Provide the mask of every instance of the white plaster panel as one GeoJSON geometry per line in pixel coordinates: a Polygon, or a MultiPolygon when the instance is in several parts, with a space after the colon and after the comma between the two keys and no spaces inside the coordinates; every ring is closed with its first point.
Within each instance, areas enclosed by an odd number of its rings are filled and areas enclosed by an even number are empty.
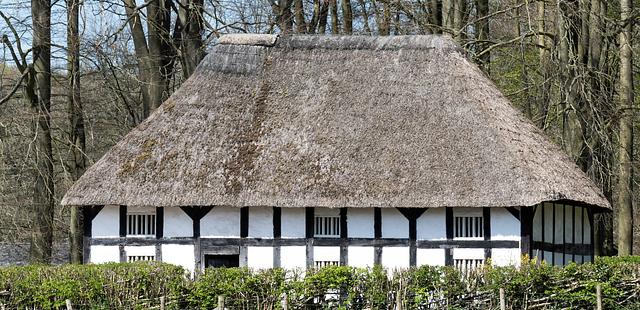
{"type": "Polygon", "coordinates": [[[249,227],[248,236],[258,238],[273,238],[273,207],[249,207],[249,227]]]}
{"type": "Polygon", "coordinates": [[[409,226],[408,221],[397,209],[393,208],[381,208],[382,234],[382,238],[408,238],[409,230],[409,226]]]}
{"type": "Polygon", "coordinates": [[[125,250],[126,256],[154,256],[156,255],[155,246],[125,246],[125,250]]]}
{"type": "Polygon", "coordinates": [[[247,247],[247,260],[248,258],[247,267],[255,269],[266,269],[273,268],[273,247],[247,247]]]}
{"type": "Polygon", "coordinates": [[[404,269],[410,267],[409,247],[382,247],[382,266],[386,268],[390,271],[397,269],[404,269]]]}
{"type": "Polygon", "coordinates": [[[553,243],[553,228],[554,230],[553,223],[553,204],[549,203],[544,203],[544,242],[553,243]]]}
{"type": "Polygon", "coordinates": [[[340,247],[322,246],[315,246],[313,250],[313,253],[314,261],[340,261],[340,247]]]}
{"type": "Polygon", "coordinates": [[[563,224],[564,214],[564,205],[560,204],[555,204],[555,216],[554,243],[557,244],[563,244],[564,232],[563,224]]]}
{"type": "Polygon", "coordinates": [[[554,252],[553,264],[557,266],[561,266],[563,265],[563,261],[564,253],[558,252],[554,252]]]}
{"type": "Polygon", "coordinates": [[[521,258],[521,250],[518,248],[512,249],[514,248],[495,248],[491,250],[491,260],[494,266],[519,266],[521,258]]]}
{"type": "Polygon", "coordinates": [[[588,216],[588,213],[585,208],[581,208],[583,209],[583,216],[584,230],[583,235],[584,233],[583,242],[585,244],[591,244],[591,227],[588,216]]]}
{"type": "Polygon", "coordinates": [[[573,239],[573,212],[573,206],[567,205],[565,205],[564,219],[564,223],[565,227],[564,231],[566,243],[572,243],[573,239]]]}
{"type": "Polygon", "coordinates": [[[305,208],[281,208],[281,238],[305,238],[305,208]]]}
{"type": "Polygon", "coordinates": [[[445,253],[444,249],[417,249],[416,262],[417,265],[444,266],[445,264],[445,253]]]}
{"type": "Polygon", "coordinates": [[[92,222],[92,237],[98,237],[102,238],[109,237],[119,237],[119,206],[113,205],[107,205],[98,213],[92,222]]]}
{"type": "Polygon", "coordinates": [[[191,218],[181,209],[177,207],[165,207],[164,210],[164,220],[163,233],[164,237],[189,237],[193,236],[193,222],[191,218]]]}
{"type": "Polygon", "coordinates": [[[222,207],[216,206],[201,219],[201,237],[240,237],[240,208],[230,207],[222,207]]]}
{"type": "Polygon", "coordinates": [[[453,248],[452,251],[453,259],[484,259],[484,249],[472,248],[474,249],[466,248],[453,248]]]}
{"type": "Polygon", "coordinates": [[[582,244],[583,240],[583,231],[582,227],[583,227],[582,221],[583,217],[583,211],[584,209],[580,207],[576,207],[575,210],[575,239],[575,243],[578,244],[582,244]]]}
{"type": "Polygon", "coordinates": [[[520,241],[520,221],[512,215],[509,211],[504,208],[490,208],[491,239],[492,240],[505,240],[520,241]]]}
{"type": "Polygon", "coordinates": [[[89,262],[96,264],[112,262],[120,262],[120,255],[119,246],[110,246],[92,245],[91,249],[89,262]]]}
{"type": "Polygon", "coordinates": [[[539,205],[535,207],[535,213],[533,219],[533,241],[542,241],[542,205],[539,205]]]}
{"type": "Polygon", "coordinates": [[[446,208],[432,208],[427,210],[416,220],[416,231],[418,240],[446,240],[446,208]]]}
{"type": "Polygon", "coordinates": [[[348,237],[357,238],[374,238],[374,208],[348,208],[347,211],[347,227],[348,237]]]}
{"type": "Polygon", "coordinates": [[[281,257],[281,267],[285,269],[306,269],[306,246],[283,246],[280,251],[281,257]]]}
{"type": "Polygon", "coordinates": [[[162,252],[162,262],[168,263],[183,267],[187,271],[191,274],[193,274],[195,269],[195,262],[194,245],[163,244],[161,248],[162,252]]]}
{"type": "Polygon", "coordinates": [[[548,264],[553,264],[553,253],[549,251],[544,251],[543,254],[543,260],[548,264]]]}
{"type": "Polygon", "coordinates": [[[372,267],[374,264],[374,247],[356,246],[348,246],[348,265],[351,266],[361,268],[372,267]]]}

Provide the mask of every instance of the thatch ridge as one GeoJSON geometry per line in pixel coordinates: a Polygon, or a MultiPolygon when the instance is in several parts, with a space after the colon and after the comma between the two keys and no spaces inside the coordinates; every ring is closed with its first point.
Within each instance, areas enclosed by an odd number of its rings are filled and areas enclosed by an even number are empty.
{"type": "Polygon", "coordinates": [[[547,201],[564,200],[609,209],[609,204],[595,184],[550,140],[509,103],[488,78],[469,61],[450,38],[438,36],[352,37],[305,36],[284,36],[276,39],[272,47],[259,44],[222,44],[215,46],[193,75],[151,116],[128,134],[76,182],[62,200],[64,205],[117,205],[187,206],[210,205],[301,207],[308,206],[345,207],[432,207],[455,206],[471,207],[528,206],[547,201]]]}

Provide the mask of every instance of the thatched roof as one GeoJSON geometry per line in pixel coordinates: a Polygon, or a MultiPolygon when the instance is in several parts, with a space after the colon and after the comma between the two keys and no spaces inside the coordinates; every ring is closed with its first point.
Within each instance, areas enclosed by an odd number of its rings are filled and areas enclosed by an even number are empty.
{"type": "Polygon", "coordinates": [[[297,36],[276,38],[272,36],[224,36],[190,78],[151,116],[128,134],[76,182],[63,199],[64,205],[117,205],[186,206],[212,205],[301,207],[306,206],[353,207],[529,206],[545,201],[567,200],[604,208],[611,208],[600,190],[556,145],[514,108],[485,75],[467,59],[451,39],[439,36],[358,37],[297,36]]]}

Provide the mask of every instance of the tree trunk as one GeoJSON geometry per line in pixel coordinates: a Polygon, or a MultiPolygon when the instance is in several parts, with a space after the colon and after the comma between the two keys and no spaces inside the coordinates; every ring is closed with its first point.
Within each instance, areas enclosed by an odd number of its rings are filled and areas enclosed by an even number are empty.
{"type": "Polygon", "coordinates": [[[322,34],[326,32],[327,21],[328,17],[329,4],[329,0],[320,0],[321,4],[320,11],[319,10],[318,28],[317,33],[322,34]]]}
{"type": "Polygon", "coordinates": [[[204,0],[181,0],[181,4],[176,23],[176,30],[173,34],[177,36],[176,44],[180,49],[182,72],[185,79],[189,77],[193,72],[205,55],[204,48],[204,44],[202,38],[203,25],[204,23],[203,19],[204,9],[203,11],[204,0]]]}
{"type": "Polygon", "coordinates": [[[344,33],[349,35],[352,34],[353,30],[353,16],[352,12],[351,1],[349,0],[342,0],[343,23],[343,25],[344,33]]]}
{"type": "Polygon", "coordinates": [[[175,54],[173,50],[170,33],[171,15],[171,0],[152,0],[147,7],[148,50],[152,70],[149,76],[149,92],[150,104],[149,106],[151,111],[157,109],[168,96],[168,83],[173,71],[173,62],[175,58],[175,54]]]}
{"type": "Polygon", "coordinates": [[[549,53],[548,48],[550,48],[545,34],[546,30],[546,22],[545,1],[537,1],[537,30],[538,34],[537,36],[539,48],[539,62],[542,74],[542,83],[538,102],[537,125],[540,129],[545,129],[548,114],[549,104],[549,99],[551,90],[551,86],[549,82],[549,53]]]}
{"type": "Polygon", "coordinates": [[[339,28],[338,13],[337,0],[329,0],[330,5],[331,17],[331,26],[332,34],[339,34],[339,28]]]}
{"type": "Polygon", "coordinates": [[[359,2],[362,12],[363,23],[363,27],[364,33],[369,34],[371,34],[371,30],[369,24],[369,13],[364,0],[359,0],[359,2]]]}
{"type": "MultiPolygon", "coordinates": [[[[478,48],[478,52],[485,50],[489,46],[488,42],[489,28],[489,21],[487,17],[489,14],[489,0],[476,0],[477,18],[479,19],[475,26],[478,32],[477,37],[478,42],[479,40],[478,48]]],[[[483,69],[487,74],[489,73],[490,63],[490,53],[485,53],[480,57],[480,61],[483,69]]]]}
{"type": "Polygon", "coordinates": [[[432,33],[437,34],[441,34],[442,32],[442,25],[443,27],[442,18],[442,0],[430,0],[429,5],[430,22],[432,25],[432,33]]]}
{"type": "Polygon", "coordinates": [[[618,173],[615,194],[615,207],[618,213],[618,254],[621,256],[632,255],[633,241],[633,219],[632,196],[633,173],[632,169],[633,149],[633,110],[632,47],[633,23],[632,11],[633,7],[633,0],[620,0],[621,10],[621,20],[623,27],[619,35],[620,53],[619,112],[619,131],[617,171],[618,173]]]}
{"type": "Polygon", "coordinates": [[[43,263],[51,263],[53,237],[54,193],[52,143],[50,126],[51,122],[50,106],[51,92],[51,69],[50,65],[51,51],[51,29],[50,25],[51,11],[51,0],[32,0],[31,4],[33,27],[33,50],[34,68],[32,84],[37,91],[37,95],[30,96],[32,112],[38,117],[34,127],[35,139],[36,176],[33,199],[33,214],[35,218],[34,227],[31,243],[30,257],[32,262],[43,263]]]}
{"type": "Polygon", "coordinates": [[[300,34],[303,34],[307,32],[306,29],[306,25],[304,13],[303,0],[294,0],[294,13],[296,28],[296,32],[300,34]]]}
{"type": "Polygon", "coordinates": [[[136,5],[135,0],[123,0],[127,17],[129,21],[129,25],[134,45],[138,66],[140,85],[142,96],[143,119],[149,115],[151,110],[151,100],[149,89],[149,77],[152,73],[147,42],[139,12],[136,9],[136,5]]]}
{"type": "MultiPolygon", "coordinates": [[[[79,9],[80,5],[79,0],[67,0],[67,11],[68,15],[67,34],[67,52],[68,58],[67,62],[68,78],[68,109],[70,125],[70,135],[69,139],[70,143],[72,158],[70,165],[70,171],[72,180],[77,181],[86,169],[86,148],[83,113],[83,109],[80,94],[80,78],[79,45],[80,41],[79,32],[79,9]]],[[[83,262],[83,251],[82,214],[79,207],[72,206],[70,211],[70,254],[71,262],[78,264],[83,262]]]]}

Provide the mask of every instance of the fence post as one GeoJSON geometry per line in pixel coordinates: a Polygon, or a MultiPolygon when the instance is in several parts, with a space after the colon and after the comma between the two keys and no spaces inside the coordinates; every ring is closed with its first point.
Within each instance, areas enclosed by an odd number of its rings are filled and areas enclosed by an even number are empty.
{"type": "Polygon", "coordinates": [[[219,295],[218,298],[218,310],[224,310],[225,308],[225,297],[223,295],[219,295]]]}
{"type": "Polygon", "coordinates": [[[500,288],[499,291],[500,305],[500,309],[502,310],[506,310],[506,306],[505,295],[504,288],[500,288]]]}
{"type": "Polygon", "coordinates": [[[66,302],[66,309],[69,310],[73,310],[71,301],[70,299],[66,299],[65,304],[66,302]]]}
{"type": "Polygon", "coordinates": [[[599,284],[596,285],[596,290],[597,306],[597,310],[602,310],[602,300],[601,285],[599,284]]]}
{"type": "Polygon", "coordinates": [[[284,310],[288,310],[288,300],[287,295],[288,294],[284,293],[282,295],[281,305],[282,303],[282,309],[284,310]]]}
{"type": "Polygon", "coordinates": [[[160,310],[165,310],[165,296],[161,296],[160,299],[160,310]]]}

